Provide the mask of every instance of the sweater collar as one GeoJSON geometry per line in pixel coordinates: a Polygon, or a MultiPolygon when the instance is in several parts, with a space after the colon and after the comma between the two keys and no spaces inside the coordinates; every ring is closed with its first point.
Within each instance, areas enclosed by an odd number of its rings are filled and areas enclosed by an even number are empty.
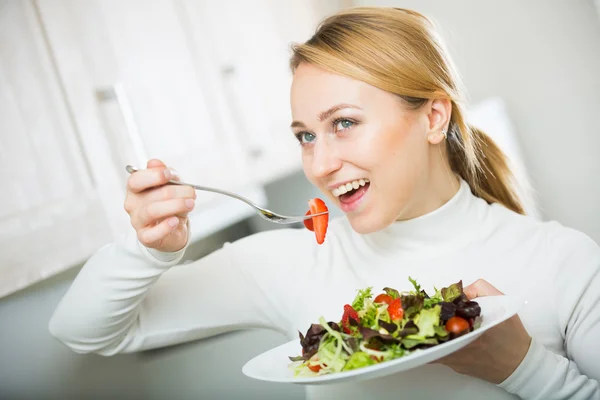
{"type": "Polygon", "coordinates": [[[364,235],[364,239],[368,246],[379,252],[390,252],[394,253],[401,252],[425,252],[433,256],[443,250],[452,249],[471,241],[476,233],[477,228],[483,220],[488,209],[485,201],[473,195],[467,182],[461,179],[459,189],[451,199],[434,211],[413,219],[395,222],[381,231],[364,235]]]}

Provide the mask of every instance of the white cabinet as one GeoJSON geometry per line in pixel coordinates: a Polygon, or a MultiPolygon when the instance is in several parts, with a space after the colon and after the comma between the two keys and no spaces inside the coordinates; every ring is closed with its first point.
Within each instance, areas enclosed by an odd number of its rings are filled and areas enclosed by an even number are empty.
{"type": "MultiPolygon", "coordinates": [[[[179,1],[157,0],[152,2],[96,0],[83,1],[53,0],[27,1],[2,0],[0,4],[0,177],[4,184],[0,201],[0,297],[75,265],[88,257],[102,245],[113,240],[129,228],[129,219],[123,209],[124,188],[127,177],[124,167],[127,163],[141,164],[155,156],[176,167],[186,180],[241,192],[264,205],[265,198],[245,163],[243,145],[230,125],[231,118],[224,96],[214,85],[218,71],[190,46],[189,23],[179,1]]],[[[193,219],[194,240],[252,214],[248,206],[211,193],[200,193],[193,219]]]]}
{"type": "MultiPolygon", "coordinates": [[[[123,165],[133,162],[142,163],[146,158],[157,157],[176,167],[186,180],[232,189],[251,182],[251,178],[244,167],[240,146],[227,136],[234,133],[221,128],[223,110],[216,107],[215,95],[210,92],[207,77],[196,65],[193,53],[189,49],[189,37],[185,31],[184,16],[178,2],[166,0],[143,1],[91,0],[80,2],[65,0],[40,0],[40,14],[57,61],[57,66],[77,123],[82,126],[83,140],[91,150],[101,142],[111,156],[111,163],[96,161],[98,180],[110,167],[123,177],[123,165]],[[120,98],[95,95],[106,90],[111,90],[118,84],[120,98]]],[[[214,195],[202,194],[198,202],[214,200],[214,195]]]]}
{"type": "MultiPolygon", "coordinates": [[[[300,151],[290,131],[289,88],[292,80],[288,65],[289,42],[307,39],[317,23],[317,1],[233,0],[212,1],[188,0],[22,0],[0,0],[0,177],[3,183],[0,199],[0,297],[79,263],[129,228],[129,219],[123,209],[127,164],[143,164],[147,159],[156,157],[175,167],[185,180],[236,191],[264,205],[262,185],[300,168],[300,151]]],[[[192,217],[194,240],[252,214],[249,206],[212,193],[200,193],[192,217]]]]}
{"type": "Polygon", "coordinates": [[[210,1],[182,0],[194,39],[192,45],[199,51],[209,54],[213,62],[219,66],[224,77],[222,90],[232,111],[235,124],[245,151],[247,162],[256,178],[262,182],[269,182],[301,168],[301,155],[299,146],[290,129],[291,118],[289,93],[292,77],[289,67],[290,43],[304,41],[312,35],[320,16],[319,12],[324,6],[317,1],[295,0],[255,0],[251,1],[229,0],[210,1]]]}
{"type": "Polygon", "coordinates": [[[0,297],[62,270],[67,265],[74,265],[87,257],[101,245],[111,239],[111,233],[104,210],[98,186],[91,173],[89,160],[81,151],[81,144],[56,76],[51,55],[48,51],[34,7],[27,1],[5,1],[0,1],[0,180],[2,184],[0,200],[0,297]]]}
{"type": "MultiPolygon", "coordinates": [[[[38,6],[68,99],[88,152],[93,153],[92,166],[96,179],[107,186],[107,204],[122,204],[125,180],[124,165],[133,162],[141,165],[149,158],[158,157],[177,169],[184,180],[236,191],[249,196],[257,203],[264,203],[264,195],[245,160],[244,144],[235,129],[230,111],[220,84],[221,76],[217,66],[208,59],[204,50],[193,45],[194,39],[186,12],[181,1],[157,0],[150,3],[144,1],[90,0],[83,2],[63,0],[38,0],[38,6]]],[[[196,210],[192,216],[195,239],[251,214],[249,207],[211,193],[203,192],[198,197],[196,210]],[[229,218],[218,217],[217,209],[225,213],[229,218]]],[[[128,224],[121,209],[115,210],[112,219],[121,230],[128,224]]]]}

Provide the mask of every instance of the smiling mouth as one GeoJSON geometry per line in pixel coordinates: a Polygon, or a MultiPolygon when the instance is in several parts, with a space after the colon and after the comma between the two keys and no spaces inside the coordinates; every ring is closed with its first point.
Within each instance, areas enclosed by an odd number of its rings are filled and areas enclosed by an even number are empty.
{"type": "Polygon", "coordinates": [[[332,190],[332,192],[339,200],[343,204],[350,204],[361,198],[366,192],[370,186],[370,181],[367,179],[358,179],[340,186],[332,190]]]}
{"type": "Polygon", "coordinates": [[[351,193],[366,185],[368,185],[370,181],[367,179],[358,179],[353,181],[352,181],[342,185],[332,190],[332,192],[335,197],[339,197],[346,194],[351,193]]]}

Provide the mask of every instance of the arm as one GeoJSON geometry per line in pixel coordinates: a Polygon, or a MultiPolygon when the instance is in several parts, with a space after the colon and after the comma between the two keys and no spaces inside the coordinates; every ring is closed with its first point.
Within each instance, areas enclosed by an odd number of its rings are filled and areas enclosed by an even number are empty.
{"type": "MultiPolygon", "coordinates": [[[[121,242],[104,247],[89,259],[58,306],[50,322],[50,333],[78,353],[96,353],[105,355],[149,349],[202,338],[224,332],[251,327],[281,327],[286,321],[275,312],[263,312],[274,309],[259,284],[261,271],[267,275],[269,268],[249,272],[238,264],[242,260],[262,259],[268,264],[263,245],[276,236],[290,239],[284,232],[265,232],[225,246],[221,249],[195,262],[177,266],[186,248],[174,253],[159,252],[142,246],[133,231],[121,242]]],[[[288,235],[296,235],[292,230],[288,235]]]]}
{"type": "Polygon", "coordinates": [[[565,345],[567,358],[547,350],[541,343],[533,340],[525,358],[517,369],[500,386],[509,392],[518,395],[524,399],[600,399],[600,248],[588,238],[583,238],[578,234],[573,240],[551,245],[569,249],[569,253],[558,272],[556,279],[556,294],[560,297],[555,304],[565,345]]]}

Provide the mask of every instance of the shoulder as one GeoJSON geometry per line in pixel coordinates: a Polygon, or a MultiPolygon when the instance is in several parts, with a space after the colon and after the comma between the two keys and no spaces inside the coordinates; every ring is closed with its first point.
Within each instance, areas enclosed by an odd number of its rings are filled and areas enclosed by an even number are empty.
{"type": "Polygon", "coordinates": [[[540,251],[544,251],[547,257],[559,262],[576,259],[581,261],[586,260],[591,263],[600,264],[600,246],[585,233],[566,226],[556,221],[543,221],[530,216],[518,214],[498,204],[490,205],[490,213],[496,222],[495,227],[509,235],[516,241],[524,243],[534,239],[540,251]]]}
{"type": "Polygon", "coordinates": [[[547,251],[554,256],[560,259],[568,260],[579,265],[593,265],[598,269],[600,266],[600,247],[591,237],[580,231],[565,226],[555,221],[550,221],[545,224],[545,232],[547,251]]]}

